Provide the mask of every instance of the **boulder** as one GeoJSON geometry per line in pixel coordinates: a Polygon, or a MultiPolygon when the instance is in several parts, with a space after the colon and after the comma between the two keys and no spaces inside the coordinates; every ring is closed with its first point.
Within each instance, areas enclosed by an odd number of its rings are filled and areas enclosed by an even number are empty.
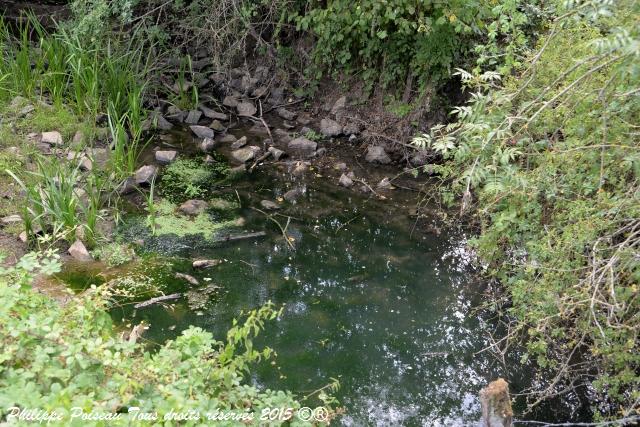
{"type": "Polygon", "coordinates": [[[228,119],[228,115],[214,110],[202,105],[199,106],[200,112],[201,110],[205,117],[216,120],[227,121],[228,119]]]}
{"type": "Polygon", "coordinates": [[[271,210],[275,210],[280,209],[280,205],[277,204],[277,203],[270,200],[262,200],[260,203],[260,204],[264,209],[271,210]]]}
{"type": "Polygon", "coordinates": [[[92,261],[93,259],[89,253],[85,246],[80,240],[77,240],[69,247],[68,252],[74,259],[84,262],[88,261],[92,261]]]}
{"type": "Polygon", "coordinates": [[[296,119],[297,114],[294,112],[290,111],[283,107],[277,109],[277,113],[282,119],[291,121],[296,119]]]}
{"type": "Polygon", "coordinates": [[[214,130],[205,126],[194,125],[190,126],[191,131],[198,137],[201,138],[213,138],[214,136],[214,130]]]}
{"type": "Polygon", "coordinates": [[[237,150],[243,147],[247,144],[247,138],[248,137],[244,136],[239,139],[235,140],[231,145],[231,149],[233,150],[237,150]]]}
{"type": "Polygon", "coordinates": [[[230,108],[235,108],[237,107],[239,103],[238,99],[234,96],[232,95],[228,95],[230,96],[226,96],[223,100],[223,105],[230,108]]]}
{"type": "Polygon", "coordinates": [[[134,175],[134,179],[135,183],[139,185],[146,184],[150,184],[156,175],[157,169],[154,165],[144,165],[137,170],[134,175]]]}
{"type": "Polygon", "coordinates": [[[208,126],[218,132],[221,132],[225,130],[227,128],[218,120],[213,120],[211,124],[208,126]]]}
{"type": "Polygon", "coordinates": [[[336,100],[331,109],[331,113],[335,115],[335,114],[339,114],[346,106],[347,100],[346,96],[342,96],[336,100]]]}
{"type": "Polygon", "coordinates": [[[353,180],[347,175],[343,173],[340,177],[339,181],[339,185],[340,185],[347,188],[351,187],[353,184],[353,180]]]}
{"type": "Polygon", "coordinates": [[[282,150],[279,149],[272,146],[268,148],[268,151],[272,154],[273,158],[277,161],[285,155],[287,154],[282,150]]]}
{"type": "Polygon", "coordinates": [[[161,150],[155,152],[155,158],[158,163],[163,164],[169,164],[173,162],[176,158],[177,156],[177,151],[173,150],[161,150]]]}
{"type": "Polygon", "coordinates": [[[202,112],[198,110],[193,110],[189,111],[184,121],[185,123],[193,125],[196,125],[199,121],[202,115],[202,112]]]}
{"type": "Polygon", "coordinates": [[[261,150],[258,146],[249,146],[247,147],[241,148],[232,152],[231,154],[234,159],[238,161],[243,163],[254,159],[261,150]]]}
{"type": "Polygon", "coordinates": [[[293,153],[305,157],[309,157],[314,155],[317,148],[317,143],[314,141],[312,141],[305,137],[299,137],[289,142],[288,149],[293,153]]]}
{"type": "Polygon", "coordinates": [[[389,164],[392,161],[382,146],[372,145],[368,147],[367,153],[365,157],[365,160],[371,163],[389,164]]]}
{"type": "Polygon", "coordinates": [[[324,135],[330,137],[334,137],[342,134],[342,126],[335,121],[329,118],[321,119],[320,128],[320,132],[324,135]]]}
{"type": "Polygon", "coordinates": [[[236,106],[238,113],[238,115],[243,116],[253,116],[256,114],[257,110],[254,104],[250,102],[245,101],[240,103],[236,106]]]}
{"type": "Polygon", "coordinates": [[[204,212],[208,208],[208,203],[202,200],[197,200],[193,199],[185,202],[179,206],[179,210],[183,213],[190,216],[196,216],[204,212]]]}
{"type": "Polygon", "coordinates": [[[49,132],[43,132],[41,136],[41,142],[53,145],[63,145],[63,139],[61,134],[57,131],[51,131],[49,132]]]}
{"type": "Polygon", "coordinates": [[[199,145],[199,149],[205,153],[213,151],[215,147],[217,144],[215,140],[211,138],[205,138],[201,141],[199,145]]]}

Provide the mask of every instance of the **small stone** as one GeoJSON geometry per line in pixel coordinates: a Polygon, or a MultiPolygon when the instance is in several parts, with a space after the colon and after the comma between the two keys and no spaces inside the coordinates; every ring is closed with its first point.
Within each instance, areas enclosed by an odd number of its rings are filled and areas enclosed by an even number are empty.
{"type": "Polygon", "coordinates": [[[29,102],[29,100],[19,95],[14,97],[10,103],[10,108],[15,109],[19,108],[25,105],[29,102]]]}
{"type": "Polygon", "coordinates": [[[74,135],[72,141],[74,145],[80,144],[84,141],[85,137],[83,132],[80,130],[78,130],[74,135]]]}
{"type": "Polygon", "coordinates": [[[261,150],[258,146],[249,146],[234,151],[231,153],[234,159],[238,161],[243,163],[254,159],[261,150]]]}
{"type": "Polygon", "coordinates": [[[347,99],[346,96],[342,96],[336,100],[331,109],[331,113],[335,115],[336,114],[340,113],[346,106],[347,99]]]}
{"type": "Polygon", "coordinates": [[[223,100],[223,105],[229,107],[229,108],[233,108],[237,107],[239,103],[238,99],[234,96],[226,96],[223,100]]]}
{"type": "Polygon", "coordinates": [[[205,117],[216,120],[227,121],[228,119],[228,115],[214,110],[200,104],[199,108],[205,116],[205,117]]]}
{"type": "Polygon", "coordinates": [[[284,199],[291,203],[295,202],[295,201],[306,192],[303,188],[294,188],[294,189],[287,191],[283,196],[284,199]]]}
{"type": "Polygon", "coordinates": [[[262,200],[260,203],[263,208],[269,210],[275,210],[280,209],[280,205],[277,204],[277,203],[270,200],[262,200]]]}
{"type": "Polygon", "coordinates": [[[336,170],[341,171],[346,171],[348,168],[346,164],[347,163],[341,162],[337,163],[332,167],[336,170]]]}
{"type": "Polygon", "coordinates": [[[24,107],[18,112],[18,117],[21,118],[26,116],[32,112],[35,111],[35,107],[32,105],[28,105],[24,107]]]}
{"type": "Polygon", "coordinates": [[[258,79],[250,77],[249,75],[244,75],[241,79],[240,89],[245,93],[249,93],[253,91],[258,83],[258,79]]]}
{"type": "Polygon", "coordinates": [[[24,231],[20,233],[18,237],[19,240],[24,243],[27,243],[28,239],[28,237],[26,231],[24,231]]]}
{"type": "Polygon", "coordinates": [[[83,155],[80,159],[79,167],[81,171],[91,171],[93,168],[93,163],[88,157],[84,156],[83,155]]]}
{"type": "Polygon", "coordinates": [[[86,150],[88,156],[98,167],[103,168],[108,163],[110,155],[106,148],[90,148],[86,150]]]}
{"type": "Polygon", "coordinates": [[[324,135],[330,137],[334,137],[342,134],[342,126],[335,121],[329,118],[321,119],[320,128],[320,132],[324,135]]]}
{"type": "Polygon", "coordinates": [[[200,150],[206,153],[206,152],[210,152],[214,150],[214,149],[217,144],[215,140],[211,138],[204,138],[202,142],[199,145],[200,150]]]}
{"type": "Polygon", "coordinates": [[[292,140],[290,133],[287,130],[283,129],[276,129],[273,133],[276,140],[277,141],[281,144],[289,144],[292,140]]]}
{"type": "Polygon", "coordinates": [[[382,146],[370,145],[368,149],[367,153],[365,157],[365,160],[371,163],[389,164],[391,160],[382,146]]]}
{"type": "Polygon", "coordinates": [[[258,136],[267,137],[269,134],[263,124],[259,123],[255,123],[247,132],[247,133],[258,136]]]}
{"type": "Polygon", "coordinates": [[[305,162],[297,162],[292,172],[292,175],[297,176],[302,176],[308,169],[309,163],[305,162]]]}
{"type": "Polygon", "coordinates": [[[268,92],[268,87],[266,86],[261,86],[257,88],[251,93],[251,96],[254,98],[261,98],[265,96],[268,92]]]}
{"type": "Polygon", "coordinates": [[[234,150],[241,148],[247,144],[247,138],[248,137],[244,136],[243,137],[239,139],[234,141],[231,145],[231,149],[234,150]]]}
{"type": "Polygon", "coordinates": [[[179,206],[179,210],[183,213],[190,216],[196,216],[204,212],[208,208],[208,203],[202,200],[188,200],[179,206]]]}
{"type": "Polygon", "coordinates": [[[225,130],[227,128],[218,120],[213,120],[209,127],[215,130],[216,131],[221,132],[225,130]]]}
{"type": "Polygon", "coordinates": [[[222,264],[223,261],[218,259],[202,259],[200,260],[194,260],[192,264],[193,269],[194,268],[207,268],[216,266],[222,264]]]}
{"type": "Polygon", "coordinates": [[[344,174],[342,174],[339,180],[339,185],[340,185],[347,188],[351,187],[353,185],[353,181],[348,175],[344,174]]]}
{"type": "Polygon", "coordinates": [[[172,105],[170,105],[167,109],[167,118],[175,121],[178,122],[182,123],[184,120],[186,113],[176,106],[172,105]]]}
{"type": "Polygon", "coordinates": [[[204,163],[208,164],[212,164],[216,163],[215,159],[210,155],[208,153],[204,158],[204,163]]]}
{"type": "Polygon", "coordinates": [[[124,195],[129,194],[136,190],[136,186],[135,181],[133,178],[127,178],[118,188],[117,190],[119,195],[124,195]]]}
{"type": "Polygon", "coordinates": [[[193,83],[189,81],[176,81],[172,87],[174,92],[178,93],[185,92],[192,88],[193,87],[193,83]]]}
{"type": "Polygon", "coordinates": [[[61,136],[60,132],[55,131],[52,131],[48,132],[43,132],[42,135],[41,142],[46,143],[53,145],[62,145],[63,143],[62,134],[61,136]]]}
{"type": "Polygon", "coordinates": [[[168,164],[172,163],[176,158],[177,156],[177,151],[175,150],[160,150],[155,152],[155,158],[158,163],[163,164],[168,164]]]}
{"type": "Polygon", "coordinates": [[[69,247],[68,252],[74,259],[84,262],[88,261],[92,261],[93,259],[89,253],[85,246],[80,240],[77,240],[69,247]]]}
{"type": "Polygon", "coordinates": [[[160,114],[156,114],[152,119],[153,124],[154,122],[154,127],[157,129],[166,131],[172,129],[173,125],[161,115],[160,114]]]}
{"type": "Polygon", "coordinates": [[[198,123],[202,114],[202,112],[197,110],[192,110],[186,115],[188,116],[184,119],[185,123],[194,125],[198,123]]]}
{"type": "Polygon", "coordinates": [[[308,139],[304,137],[299,137],[288,143],[288,149],[292,152],[299,155],[308,157],[313,156],[317,148],[317,143],[308,139]]]}
{"type": "Polygon", "coordinates": [[[302,114],[298,116],[296,120],[299,124],[305,126],[309,125],[312,121],[312,119],[309,115],[305,114],[302,114]]]}
{"type": "Polygon", "coordinates": [[[11,224],[21,222],[22,222],[22,218],[21,216],[17,214],[12,214],[14,215],[9,215],[4,217],[0,220],[4,225],[11,224]]]}
{"type": "Polygon", "coordinates": [[[247,101],[239,103],[236,107],[238,112],[238,115],[243,116],[253,116],[256,114],[257,110],[255,106],[252,102],[245,102],[247,101]]]}
{"type": "Polygon", "coordinates": [[[181,279],[186,281],[190,284],[194,286],[198,286],[199,285],[199,281],[194,277],[190,275],[182,273],[175,273],[175,277],[178,279],[181,279]]]}
{"type": "Polygon", "coordinates": [[[297,125],[292,122],[288,121],[284,120],[286,121],[283,121],[283,127],[288,130],[292,130],[295,129],[296,126],[297,125]]]}
{"type": "Polygon", "coordinates": [[[291,121],[296,119],[297,113],[290,111],[283,107],[277,109],[277,113],[282,119],[291,121]]]}
{"type": "Polygon", "coordinates": [[[377,188],[385,190],[390,190],[394,188],[391,183],[392,182],[388,179],[390,178],[385,177],[377,184],[377,188]]]}
{"type": "Polygon", "coordinates": [[[241,165],[234,167],[229,170],[229,175],[232,177],[237,177],[243,175],[246,171],[246,166],[245,164],[241,164],[241,165]]]}
{"type": "Polygon", "coordinates": [[[232,143],[236,141],[237,139],[234,135],[230,134],[227,134],[220,138],[219,141],[223,143],[232,143]]]}
{"type": "Polygon", "coordinates": [[[344,134],[349,135],[358,135],[361,131],[362,127],[359,123],[351,122],[344,126],[343,131],[344,134]]]}
{"type": "Polygon", "coordinates": [[[134,177],[135,183],[139,185],[144,184],[150,184],[156,175],[157,169],[154,165],[144,165],[138,169],[135,173],[134,177]]]}
{"type": "Polygon", "coordinates": [[[325,147],[321,147],[316,151],[315,156],[318,157],[323,155],[326,154],[327,150],[325,147]]]}
{"type": "Polygon", "coordinates": [[[205,126],[194,125],[190,126],[191,131],[198,137],[201,138],[214,138],[214,130],[205,126]]]}
{"type": "Polygon", "coordinates": [[[273,158],[277,161],[286,154],[284,151],[279,149],[272,146],[268,148],[268,151],[272,154],[273,158]]]}

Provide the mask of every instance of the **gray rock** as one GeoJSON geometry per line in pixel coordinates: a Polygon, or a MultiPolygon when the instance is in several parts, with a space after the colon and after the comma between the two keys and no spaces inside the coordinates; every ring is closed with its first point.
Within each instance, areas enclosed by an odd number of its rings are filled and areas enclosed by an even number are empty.
{"type": "Polygon", "coordinates": [[[240,103],[236,106],[238,113],[238,115],[243,116],[253,116],[256,114],[257,110],[255,106],[252,102],[248,102],[246,101],[240,103]]]}
{"type": "Polygon", "coordinates": [[[197,110],[192,110],[188,112],[187,116],[184,121],[185,121],[185,123],[194,125],[198,123],[202,114],[202,112],[197,110]]]}
{"type": "Polygon", "coordinates": [[[255,89],[258,82],[258,79],[250,77],[249,75],[244,75],[241,79],[240,89],[245,93],[250,93],[255,89]]]}
{"type": "Polygon", "coordinates": [[[255,123],[247,132],[247,133],[258,136],[266,137],[269,135],[266,129],[263,124],[259,123],[255,123]]]}
{"type": "Polygon", "coordinates": [[[288,149],[293,153],[301,156],[308,157],[313,156],[315,152],[317,147],[317,143],[308,139],[304,137],[299,137],[288,143],[288,149]]]}
{"type": "Polygon", "coordinates": [[[288,121],[284,120],[286,121],[283,121],[283,127],[288,130],[291,130],[295,129],[296,125],[295,123],[288,121]]]}
{"type": "Polygon", "coordinates": [[[165,130],[165,131],[169,130],[173,128],[173,125],[161,115],[160,114],[156,114],[152,119],[155,128],[161,130],[165,130]]]}
{"type": "Polygon", "coordinates": [[[173,86],[172,88],[174,92],[178,93],[187,91],[193,87],[193,83],[189,81],[185,81],[179,82],[181,81],[176,81],[173,86]]]}
{"type": "Polygon", "coordinates": [[[157,169],[154,165],[144,165],[138,169],[135,173],[134,178],[135,183],[139,185],[144,184],[150,184],[156,175],[157,169]]]}
{"type": "Polygon", "coordinates": [[[351,187],[353,185],[353,181],[348,175],[344,174],[340,175],[339,184],[340,185],[347,188],[351,187]]]}
{"type": "Polygon", "coordinates": [[[1,223],[6,225],[15,223],[22,222],[22,218],[21,216],[17,214],[12,214],[14,215],[10,215],[3,217],[0,221],[1,223]]]}
{"type": "Polygon", "coordinates": [[[212,164],[216,163],[215,159],[210,155],[208,153],[204,158],[204,163],[208,164],[212,164]]]}
{"type": "Polygon", "coordinates": [[[249,146],[234,151],[231,153],[234,159],[240,162],[246,162],[254,159],[261,150],[258,146],[249,146]]]}
{"type": "Polygon", "coordinates": [[[218,132],[221,132],[225,130],[227,128],[218,120],[213,120],[211,124],[208,126],[218,132]]]}
{"type": "Polygon", "coordinates": [[[269,147],[268,150],[272,155],[276,161],[277,161],[285,155],[287,154],[284,151],[272,146],[273,147],[269,147]]]}
{"type": "Polygon", "coordinates": [[[320,126],[320,130],[323,135],[330,137],[334,137],[342,134],[342,126],[335,121],[328,118],[326,118],[321,120],[320,126]]]}
{"type": "Polygon", "coordinates": [[[10,103],[10,108],[15,109],[20,108],[24,106],[29,103],[29,100],[19,95],[14,97],[10,103]]]}
{"type": "Polygon", "coordinates": [[[74,259],[84,262],[88,261],[92,261],[93,259],[89,253],[85,246],[80,240],[77,240],[69,247],[68,252],[74,259]]]}
{"type": "Polygon", "coordinates": [[[260,203],[262,207],[268,210],[275,210],[280,209],[280,205],[277,204],[277,203],[270,200],[262,200],[260,203]]]}
{"type": "Polygon", "coordinates": [[[227,121],[228,119],[228,115],[220,112],[218,112],[203,105],[199,105],[200,112],[201,110],[205,117],[216,120],[227,121]]]}
{"type": "Polygon", "coordinates": [[[119,195],[124,195],[129,194],[136,190],[137,187],[133,178],[128,178],[118,187],[117,191],[119,195]]]}
{"type": "Polygon", "coordinates": [[[192,216],[196,216],[204,212],[208,208],[208,203],[202,200],[198,200],[192,199],[194,200],[189,200],[185,202],[179,206],[179,211],[187,215],[192,216]]]}
{"type": "Polygon", "coordinates": [[[283,198],[289,202],[292,203],[296,201],[300,196],[304,195],[305,191],[304,188],[294,188],[284,193],[283,198]]]}
{"type": "Polygon", "coordinates": [[[46,143],[53,145],[63,145],[63,141],[62,136],[59,131],[52,131],[48,132],[44,132],[42,133],[41,142],[46,143]]]}
{"type": "Polygon", "coordinates": [[[234,141],[231,145],[231,149],[233,150],[237,150],[243,147],[247,144],[247,138],[248,137],[244,136],[243,137],[239,139],[234,141]]]}
{"type": "Polygon", "coordinates": [[[176,106],[172,105],[170,105],[167,109],[167,118],[168,118],[177,122],[183,122],[186,115],[186,113],[176,106]]]}
{"type": "Polygon", "coordinates": [[[332,167],[336,170],[341,171],[346,171],[348,168],[346,164],[347,163],[341,162],[337,163],[332,167]]]}
{"type": "Polygon", "coordinates": [[[251,96],[254,98],[261,98],[265,96],[268,92],[268,87],[266,86],[261,86],[257,88],[251,93],[251,96]]]}
{"type": "Polygon", "coordinates": [[[229,175],[232,177],[237,177],[243,175],[246,171],[246,165],[244,164],[237,166],[230,169],[229,171],[229,175]]]}
{"type": "Polygon", "coordinates": [[[80,144],[84,141],[85,137],[83,132],[79,130],[74,134],[72,141],[73,145],[74,143],[75,145],[80,144]]]}
{"type": "Polygon", "coordinates": [[[267,80],[270,76],[269,68],[267,66],[261,65],[257,66],[254,72],[254,74],[255,78],[263,82],[267,80]]]}
{"type": "Polygon", "coordinates": [[[304,175],[307,170],[308,170],[309,164],[308,162],[297,162],[294,168],[291,173],[295,176],[300,176],[304,175]]]}
{"type": "Polygon", "coordinates": [[[18,112],[18,117],[21,118],[26,116],[32,112],[35,111],[35,107],[32,105],[28,105],[24,107],[18,112]]]}
{"type": "Polygon", "coordinates": [[[346,96],[342,96],[336,100],[331,109],[331,113],[333,114],[337,114],[341,112],[346,106],[347,100],[346,96]]]}
{"type": "Polygon", "coordinates": [[[155,152],[155,158],[158,163],[163,164],[169,164],[173,162],[176,158],[177,156],[177,151],[173,150],[161,150],[155,152]]]}
{"type": "Polygon", "coordinates": [[[201,138],[213,138],[214,136],[214,130],[205,126],[194,125],[190,126],[191,131],[198,137],[201,138]]]}
{"type": "Polygon", "coordinates": [[[362,128],[363,127],[359,124],[354,122],[351,122],[346,125],[345,125],[343,129],[343,133],[347,135],[357,135],[361,132],[362,128]]]}
{"type": "Polygon", "coordinates": [[[91,171],[93,168],[93,162],[87,157],[83,155],[80,159],[79,162],[79,169],[82,171],[91,171]]]}
{"type": "Polygon", "coordinates": [[[299,115],[296,120],[299,124],[304,126],[308,125],[312,122],[312,118],[308,115],[304,113],[300,115],[299,115]]]}
{"type": "Polygon", "coordinates": [[[226,96],[223,100],[223,105],[228,107],[231,108],[235,108],[238,106],[239,102],[237,98],[235,96],[229,95],[230,96],[226,96]]]}
{"type": "Polygon", "coordinates": [[[211,138],[205,138],[201,141],[199,145],[199,149],[204,152],[209,152],[213,151],[217,144],[215,140],[211,138]]]}
{"type": "Polygon", "coordinates": [[[193,268],[207,268],[216,266],[222,264],[223,261],[218,259],[202,259],[200,260],[194,260],[192,264],[193,268]]]}
{"type": "Polygon", "coordinates": [[[277,109],[277,113],[282,119],[291,121],[296,119],[297,113],[290,111],[283,107],[277,109]]]}
{"type": "Polygon", "coordinates": [[[370,145],[368,149],[365,159],[367,161],[373,163],[387,164],[391,162],[391,160],[382,146],[370,145]]]}
{"type": "Polygon", "coordinates": [[[315,156],[318,157],[323,155],[326,154],[327,150],[325,147],[321,147],[315,152],[315,156]]]}
{"type": "Polygon", "coordinates": [[[101,168],[105,167],[109,160],[110,156],[108,151],[104,148],[87,148],[86,151],[88,156],[94,163],[96,165],[101,168]]]}
{"type": "Polygon", "coordinates": [[[225,135],[218,140],[223,143],[232,143],[236,141],[237,139],[234,135],[230,134],[226,134],[228,135],[225,135]]]}
{"type": "Polygon", "coordinates": [[[276,129],[273,133],[275,139],[281,144],[289,144],[292,140],[292,139],[289,132],[283,129],[276,129]]]}
{"type": "Polygon", "coordinates": [[[213,72],[209,77],[209,79],[217,85],[219,85],[223,84],[226,80],[226,78],[224,74],[220,72],[213,72]]]}

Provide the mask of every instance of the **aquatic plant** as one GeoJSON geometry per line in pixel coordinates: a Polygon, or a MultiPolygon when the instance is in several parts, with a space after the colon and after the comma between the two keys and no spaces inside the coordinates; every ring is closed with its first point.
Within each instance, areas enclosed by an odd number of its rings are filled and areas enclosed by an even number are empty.
{"type": "Polygon", "coordinates": [[[129,262],[135,258],[135,252],[128,244],[113,242],[105,245],[101,245],[95,249],[92,253],[95,258],[105,262],[108,266],[113,267],[120,266],[129,262]]]}
{"type": "Polygon", "coordinates": [[[222,161],[211,164],[207,164],[198,159],[181,158],[166,167],[163,172],[161,179],[161,185],[160,189],[163,196],[173,202],[179,203],[194,198],[202,198],[215,188],[216,182],[221,182],[228,174],[228,166],[222,161]]]}
{"type": "Polygon", "coordinates": [[[239,225],[238,218],[229,220],[219,221],[214,220],[208,212],[201,213],[194,217],[189,217],[178,214],[176,205],[165,199],[157,203],[157,214],[155,220],[155,235],[162,235],[172,234],[181,237],[189,235],[202,235],[205,239],[210,239],[222,231],[237,228],[239,225]]]}

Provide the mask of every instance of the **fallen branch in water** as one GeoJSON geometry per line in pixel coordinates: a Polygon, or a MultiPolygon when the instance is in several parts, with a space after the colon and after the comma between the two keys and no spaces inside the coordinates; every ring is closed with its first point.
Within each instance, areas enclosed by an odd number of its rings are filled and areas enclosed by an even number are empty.
{"type": "Polygon", "coordinates": [[[134,309],[142,308],[161,302],[168,300],[178,299],[181,295],[180,293],[176,293],[174,294],[166,295],[158,297],[153,298],[148,300],[134,305],[134,309]]]}
{"type": "Polygon", "coordinates": [[[217,242],[223,242],[239,240],[254,238],[266,236],[267,232],[261,231],[259,232],[250,233],[235,235],[229,235],[216,240],[214,241],[217,242]]]}
{"type": "Polygon", "coordinates": [[[280,229],[284,239],[290,248],[290,249],[295,250],[295,248],[286,232],[286,228],[287,229],[291,219],[290,217],[287,217],[287,223],[284,228],[282,226],[273,216],[260,209],[254,207],[250,208],[261,213],[267,217],[267,219],[268,219],[275,223],[279,228],[280,229]]]}

